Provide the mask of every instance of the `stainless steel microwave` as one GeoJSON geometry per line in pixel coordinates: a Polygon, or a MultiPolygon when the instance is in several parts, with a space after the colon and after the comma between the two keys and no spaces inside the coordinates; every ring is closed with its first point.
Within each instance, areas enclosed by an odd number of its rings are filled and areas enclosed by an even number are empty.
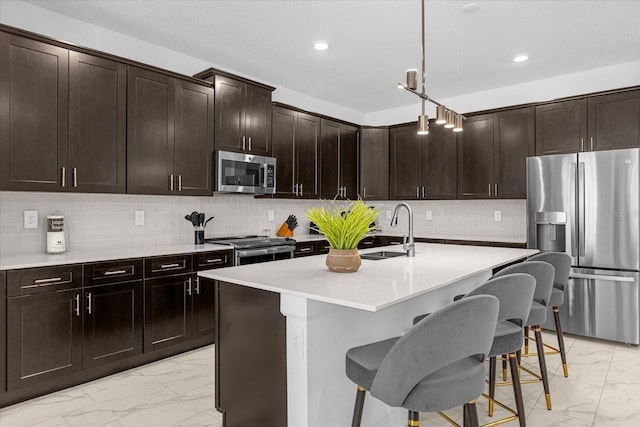
{"type": "Polygon", "coordinates": [[[247,154],[222,151],[216,151],[216,180],[215,191],[219,192],[234,193],[265,194],[275,194],[276,190],[276,158],[247,154]]]}

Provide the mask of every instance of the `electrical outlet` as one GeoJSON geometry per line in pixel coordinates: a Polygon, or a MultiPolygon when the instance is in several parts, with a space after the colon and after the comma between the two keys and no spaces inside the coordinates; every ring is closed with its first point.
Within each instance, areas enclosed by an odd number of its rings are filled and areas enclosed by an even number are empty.
{"type": "Polygon", "coordinates": [[[135,225],[137,226],[141,226],[145,225],[145,211],[141,210],[136,210],[135,213],[135,225]]]}
{"type": "Polygon", "coordinates": [[[297,355],[300,359],[304,360],[304,330],[301,326],[293,325],[291,327],[287,327],[289,331],[290,335],[290,342],[293,353],[297,355]]]}
{"type": "Polygon", "coordinates": [[[27,229],[34,229],[38,228],[38,211],[34,210],[25,210],[24,213],[24,228],[27,229]]]}
{"type": "Polygon", "coordinates": [[[502,214],[501,210],[494,210],[494,222],[501,222],[502,220],[502,214]]]}
{"type": "Polygon", "coordinates": [[[275,221],[275,214],[274,210],[268,210],[268,221],[275,221]]]}
{"type": "Polygon", "coordinates": [[[433,212],[431,210],[427,210],[426,213],[426,220],[431,221],[433,218],[433,212]]]}
{"type": "Polygon", "coordinates": [[[386,210],[385,213],[385,218],[388,220],[392,219],[392,211],[390,210],[386,210]]]}

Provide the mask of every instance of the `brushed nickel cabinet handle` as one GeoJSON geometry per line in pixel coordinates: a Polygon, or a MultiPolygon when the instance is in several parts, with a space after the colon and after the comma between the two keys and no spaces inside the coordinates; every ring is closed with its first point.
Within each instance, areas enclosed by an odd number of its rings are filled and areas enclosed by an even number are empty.
{"type": "Polygon", "coordinates": [[[366,198],[366,187],[363,187],[363,198],[367,199],[366,198]]]}
{"type": "Polygon", "coordinates": [[[187,294],[190,296],[192,293],[191,285],[192,285],[191,279],[190,277],[186,279],[187,290],[187,294]]]}
{"type": "Polygon", "coordinates": [[[126,270],[114,270],[112,271],[106,271],[102,274],[105,276],[109,276],[112,275],[128,273],[127,272],[126,270]]]}
{"type": "Polygon", "coordinates": [[[300,190],[299,195],[302,196],[303,196],[303,184],[299,184],[299,188],[300,190]]]}
{"type": "Polygon", "coordinates": [[[60,281],[63,279],[60,277],[56,277],[54,278],[40,279],[34,280],[35,285],[36,284],[40,284],[56,282],[60,281]]]}
{"type": "Polygon", "coordinates": [[[75,306],[74,310],[77,317],[80,317],[80,295],[78,294],[77,293],[74,297],[75,302],[75,306]]]}
{"type": "Polygon", "coordinates": [[[416,187],[416,198],[420,198],[420,188],[418,187],[416,187]]]}
{"type": "Polygon", "coordinates": [[[498,183],[494,184],[494,197],[498,197],[498,184],[496,184],[498,183]]]}
{"type": "Polygon", "coordinates": [[[245,141],[246,143],[245,138],[245,136],[243,136],[242,139],[242,150],[244,151],[246,148],[245,141]]]}
{"type": "Polygon", "coordinates": [[[87,295],[87,310],[88,314],[92,314],[92,294],[89,292],[87,295]]]}
{"type": "Polygon", "coordinates": [[[178,191],[181,192],[182,190],[182,175],[180,175],[182,174],[178,175],[178,191]]]}
{"type": "Polygon", "coordinates": [[[425,198],[425,186],[422,186],[422,198],[425,198]]]}
{"type": "Polygon", "coordinates": [[[303,252],[308,252],[312,250],[312,248],[308,247],[303,247],[305,248],[300,248],[300,250],[298,251],[303,252]]]}
{"type": "Polygon", "coordinates": [[[213,259],[209,259],[204,262],[206,263],[214,263],[221,262],[224,260],[221,258],[217,258],[213,259]]]}
{"type": "Polygon", "coordinates": [[[160,266],[161,270],[162,269],[174,268],[181,267],[181,265],[177,263],[173,263],[175,264],[165,264],[160,266]]]}
{"type": "Polygon", "coordinates": [[[61,169],[61,186],[64,187],[65,187],[66,183],[66,167],[63,166],[61,169]]]}
{"type": "Polygon", "coordinates": [[[590,148],[592,152],[594,149],[594,138],[592,137],[590,137],[590,148]]]}
{"type": "Polygon", "coordinates": [[[490,198],[491,196],[491,184],[489,184],[488,187],[488,194],[490,198]]]}
{"type": "Polygon", "coordinates": [[[248,150],[251,151],[252,151],[252,138],[250,137],[248,137],[248,150]]]}
{"type": "Polygon", "coordinates": [[[196,283],[195,290],[196,294],[199,295],[200,293],[200,282],[199,277],[196,277],[195,282],[196,283]]]}
{"type": "Polygon", "coordinates": [[[77,180],[77,168],[73,167],[75,168],[72,168],[72,177],[73,187],[76,188],[78,187],[77,180]]]}
{"type": "Polygon", "coordinates": [[[169,189],[170,191],[174,191],[174,176],[175,175],[171,174],[169,176],[169,189]]]}
{"type": "Polygon", "coordinates": [[[581,138],[580,141],[580,151],[584,151],[584,138],[581,138]]]}

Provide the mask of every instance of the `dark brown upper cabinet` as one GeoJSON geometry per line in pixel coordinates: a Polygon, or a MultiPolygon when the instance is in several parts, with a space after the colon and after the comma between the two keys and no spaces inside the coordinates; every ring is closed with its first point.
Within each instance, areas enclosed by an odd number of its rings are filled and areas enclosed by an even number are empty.
{"type": "Polygon", "coordinates": [[[0,31],[0,190],[63,191],[67,191],[68,182],[68,139],[69,97],[68,50],[6,33],[0,31]]]}
{"type": "Polygon", "coordinates": [[[381,128],[365,127],[361,129],[360,148],[360,186],[359,195],[364,200],[387,200],[389,196],[389,128],[381,128]]]}
{"type": "Polygon", "coordinates": [[[573,100],[556,102],[542,105],[536,107],[536,154],[540,155],[627,148],[640,147],[640,90],[631,90],[615,93],[599,95],[573,100]]]}
{"type": "Polygon", "coordinates": [[[127,192],[140,194],[193,195],[212,195],[212,141],[213,89],[177,79],[161,73],[130,66],[128,70],[127,183],[127,192]]]}
{"type": "Polygon", "coordinates": [[[526,157],[534,155],[534,107],[529,107],[467,117],[464,123],[464,131],[458,135],[458,199],[479,199],[496,198],[507,199],[526,198],[526,157]]]}
{"type": "Polygon", "coordinates": [[[418,135],[415,123],[390,129],[390,163],[389,198],[397,200],[407,199],[412,200],[435,199],[455,199],[457,186],[456,167],[457,154],[455,133],[431,122],[429,134],[424,136],[418,135]]]}
{"type": "Polygon", "coordinates": [[[277,160],[277,196],[292,198],[319,198],[319,182],[318,178],[320,129],[320,118],[315,116],[279,106],[273,106],[272,143],[273,155],[277,160]]]}
{"type": "Polygon", "coordinates": [[[9,113],[0,118],[2,138],[2,174],[0,188],[11,190],[66,191],[104,193],[124,193],[126,188],[126,73],[124,64],[1,32],[2,71],[0,75],[3,109],[9,113]]]}
{"type": "Polygon", "coordinates": [[[357,198],[358,192],[358,128],[353,126],[325,119],[321,119],[320,170],[320,185],[321,197],[328,198],[348,199],[353,200],[357,198]]]}
{"type": "Polygon", "coordinates": [[[215,75],[215,146],[217,150],[222,150],[263,155],[271,155],[271,95],[272,89],[254,85],[225,76],[215,75]]]}

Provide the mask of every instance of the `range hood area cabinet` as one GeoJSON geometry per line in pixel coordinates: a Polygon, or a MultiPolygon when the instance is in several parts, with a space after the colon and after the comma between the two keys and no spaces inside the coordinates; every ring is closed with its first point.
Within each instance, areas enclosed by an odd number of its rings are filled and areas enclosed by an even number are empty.
{"type": "Polygon", "coordinates": [[[389,196],[389,129],[386,127],[382,128],[372,127],[362,127],[360,134],[360,147],[359,145],[360,156],[359,160],[360,182],[359,196],[364,200],[388,200],[389,196]]]}
{"type": "Polygon", "coordinates": [[[124,193],[126,188],[126,68],[123,63],[78,52],[5,32],[0,32],[0,107],[4,113],[0,115],[0,190],[15,190],[65,192],[124,193]]]}
{"type": "Polygon", "coordinates": [[[271,139],[272,113],[272,93],[275,88],[253,81],[235,76],[213,68],[209,68],[193,76],[213,83],[215,88],[215,149],[220,150],[268,156],[272,156],[271,139]]]}
{"type": "Polygon", "coordinates": [[[320,167],[320,182],[321,198],[334,199],[332,198],[355,200],[358,196],[358,142],[359,128],[343,123],[322,118],[321,122],[320,167]]]}
{"type": "Polygon", "coordinates": [[[490,198],[507,199],[526,199],[526,158],[535,154],[535,145],[534,107],[527,107],[502,111],[494,113],[468,116],[464,123],[464,131],[458,134],[458,199],[486,199],[490,198]]]}
{"type": "Polygon", "coordinates": [[[613,149],[634,148],[640,147],[640,90],[636,89],[617,93],[593,96],[585,98],[548,103],[536,106],[536,155],[560,154],[613,149]]]}
{"type": "Polygon", "coordinates": [[[302,198],[317,199],[319,195],[319,172],[320,117],[305,113],[281,106],[273,106],[272,143],[273,156],[277,159],[276,169],[277,189],[276,197],[289,198],[302,198]]]}
{"type": "Polygon", "coordinates": [[[127,185],[128,193],[141,194],[205,196],[211,196],[213,191],[212,157],[213,145],[213,110],[214,106],[213,89],[204,85],[185,81],[157,72],[128,66],[127,185]]]}
{"type": "Polygon", "coordinates": [[[415,123],[390,128],[389,133],[389,200],[432,200],[455,199],[457,186],[457,159],[456,136],[451,130],[435,124],[430,121],[430,134],[422,136],[417,134],[415,123]]]}

